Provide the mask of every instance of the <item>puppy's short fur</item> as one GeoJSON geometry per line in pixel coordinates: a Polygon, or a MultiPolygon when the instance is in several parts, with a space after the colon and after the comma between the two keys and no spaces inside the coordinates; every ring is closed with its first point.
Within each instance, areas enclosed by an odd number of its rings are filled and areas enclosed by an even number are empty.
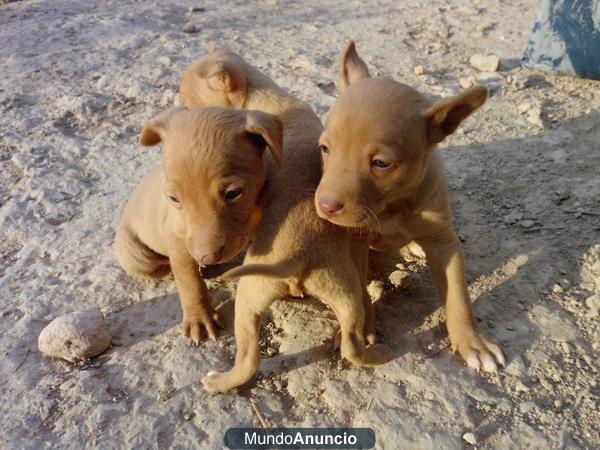
{"type": "Polygon", "coordinates": [[[475,86],[458,95],[433,103],[411,87],[385,78],[370,78],[366,64],[359,58],[352,41],[342,56],[340,66],[340,96],[331,109],[325,131],[320,138],[323,161],[323,175],[315,195],[315,203],[319,216],[341,226],[375,229],[372,248],[400,247],[414,242],[424,250],[435,281],[445,303],[449,336],[454,350],[462,356],[470,367],[494,372],[505,361],[500,347],[475,327],[464,271],[464,259],[459,241],[453,230],[447,189],[441,157],[436,149],[436,144],[455,131],[461,122],[486,101],[487,89],[482,86],[475,86]]]}
{"type": "Polygon", "coordinates": [[[183,333],[197,344],[203,339],[204,327],[213,339],[217,337],[216,315],[210,304],[207,288],[198,267],[227,261],[237,255],[246,247],[260,219],[263,203],[262,193],[266,170],[263,153],[268,145],[276,161],[281,161],[283,132],[281,122],[274,116],[258,111],[243,111],[214,108],[203,110],[189,110],[185,108],[173,108],[163,113],[145,124],[140,138],[141,145],[151,146],[163,142],[163,163],[154,168],[141,182],[135,190],[126,206],[116,234],[115,249],[118,261],[130,275],[148,278],[159,278],[173,271],[183,312],[183,333]]]}
{"type": "Polygon", "coordinates": [[[187,106],[229,106],[261,110],[278,116],[284,124],[284,163],[280,169],[268,172],[267,181],[269,200],[246,257],[244,265],[229,272],[230,276],[243,276],[239,283],[235,303],[235,334],[237,350],[234,368],[225,373],[212,372],[201,381],[210,392],[223,392],[246,382],[255,372],[260,361],[259,342],[259,329],[262,316],[275,299],[282,296],[309,294],[321,299],[333,309],[340,323],[342,355],[356,365],[370,366],[386,362],[391,356],[388,346],[377,344],[366,347],[365,342],[374,343],[374,330],[370,299],[365,292],[366,262],[367,245],[365,241],[352,244],[350,232],[318,218],[313,205],[313,194],[320,177],[320,158],[317,142],[322,130],[321,122],[309,106],[288,94],[237,55],[227,50],[217,50],[206,55],[192,65],[183,75],[180,87],[180,101],[187,106]],[[365,306],[370,315],[365,318],[365,306]]]}

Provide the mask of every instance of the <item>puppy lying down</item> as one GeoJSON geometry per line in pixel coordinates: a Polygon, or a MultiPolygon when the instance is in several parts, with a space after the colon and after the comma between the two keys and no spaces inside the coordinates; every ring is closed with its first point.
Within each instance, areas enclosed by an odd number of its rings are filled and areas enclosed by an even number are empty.
{"type": "Polygon", "coordinates": [[[266,170],[263,153],[267,145],[276,161],[282,161],[282,124],[276,117],[259,111],[246,111],[218,108],[202,109],[172,108],[149,121],[144,125],[140,139],[141,145],[150,146],[163,142],[163,161],[144,177],[129,199],[116,233],[115,250],[117,259],[126,272],[136,277],[160,278],[173,271],[183,313],[183,334],[190,337],[197,345],[206,333],[215,340],[220,319],[211,306],[207,289],[200,272],[200,267],[225,262],[236,256],[247,246],[261,217],[264,200],[263,192],[266,170]]]}

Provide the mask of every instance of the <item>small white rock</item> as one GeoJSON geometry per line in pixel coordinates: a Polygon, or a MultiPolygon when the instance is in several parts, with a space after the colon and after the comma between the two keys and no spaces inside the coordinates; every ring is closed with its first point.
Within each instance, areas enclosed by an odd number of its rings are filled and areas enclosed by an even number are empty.
{"type": "Polygon", "coordinates": [[[158,57],[156,61],[160,64],[166,66],[170,66],[172,65],[172,61],[170,57],[166,55],[165,55],[158,57]]]}
{"type": "Polygon", "coordinates": [[[528,110],[527,121],[533,125],[534,125],[541,128],[545,128],[545,126],[542,117],[542,110],[540,106],[534,106],[528,110]]]}
{"type": "Polygon", "coordinates": [[[464,77],[459,79],[459,83],[462,88],[467,89],[471,87],[475,83],[475,79],[473,77],[469,76],[470,77],[464,77]]]}
{"type": "Polygon", "coordinates": [[[407,277],[410,274],[406,271],[402,270],[396,270],[389,275],[389,280],[394,286],[399,287],[401,284],[403,279],[407,277]]]}
{"type": "Polygon", "coordinates": [[[102,312],[98,308],[75,312],[56,318],[43,329],[38,338],[38,347],[41,352],[53,357],[61,358],[71,362],[78,362],[98,355],[105,351],[111,344],[111,337],[107,330],[102,312]]]}
{"type": "Polygon", "coordinates": [[[470,59],[470,64],[475,68],[480,71],[485,72],[494,72],[498,70],[500,61],[499,57],[494,55],[487,55],[474,54],[470,59]]]}
{"type": "Polygon", "coordinates": [[[425,70],[423,66],[421,65],[414,67],[414,73],[417,75],[421,75],[425,73],[425,70]]]}
{"type": "Polygon", "coordinates": [[[382,296],[384,292],[384,283],[380,280],[373,280],[368,284],[367,289],[367,291],[372,300],[372,301],[376,301],[380,299],[382,296]]]}
{"type": "Polygon", "coordinates": [[[475,435],[471,432],[468,432],[463,434],[463,440],[465,440],[468,444],[472,445],[476,445],[477,443],[477,439],[475,435]]]}
{"type": "Polygon", "coordinates": [[[529,390],[530,389],[521,382],[522,381],[517,381],[516,385],[515,383],[515,388],[517,392],[528,392],[529,390]]]}
{"type": "Polygon", "coordinates": [[[586,299],[585,302],[586,305],[589,309],[593,316],[598,316],[598,313],[600,309],[600,294],[594,294],[586,299]]]}

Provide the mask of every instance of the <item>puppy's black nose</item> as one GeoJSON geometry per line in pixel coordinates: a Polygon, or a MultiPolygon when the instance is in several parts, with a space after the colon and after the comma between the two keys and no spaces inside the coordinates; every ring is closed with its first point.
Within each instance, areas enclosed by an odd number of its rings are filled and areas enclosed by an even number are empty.
{"type": "Polygon", "coordinates": [[[319,208],[322,213],[330,217],[339,214],[343,209],[344,204],[336,199],[334,199],[327,197],[321,197],[319,200],[319,208]]]}

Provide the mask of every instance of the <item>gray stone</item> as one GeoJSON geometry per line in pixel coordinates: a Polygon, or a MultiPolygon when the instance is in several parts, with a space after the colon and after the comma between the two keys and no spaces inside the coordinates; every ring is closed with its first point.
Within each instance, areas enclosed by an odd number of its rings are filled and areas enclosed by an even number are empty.
{"type": "Polygon", "coordinates": [[[78,362],[98,355],[105,351],[111,344],[111,337],[107,331],[102,312],[98,308],[75,312],[56,318],[43,329],[38,338],[38,347],[41,352],[53,357],[61,358],[71,362],[78,362]]]}
{"type": "Polygon", "coordinates": [[[527,372],[523,359],[519,355],[511,360],[504,370],[504,372],[519,378],[524,378],[527,372]]]}
{"type": "Polygon", "coordinates": [[[520,223],[521,227],[525,228],[527,229],[532,227],[535,225],[535,221],[531,219],[524,219],[526,220],[521,220],[520,223]]]}
{"type": "Polygon", "coordinates": [[[195,24],[189,23],[183,27],[183,32],[188,33],[195,33],[199,30],[198,29],[195,24]]]}
{"type": "Polygon", "coordinates": [[[567,342],[577,338],[577,329],[571,317],[562,309],[553,305],[544,305],[538,304],[532,308],[531,313],[532,320],[538,325],[542,334],[554,341],[561,342],[567,342]]]}
{"type": "Polygon", "coordinates": [[[519,222],[523,217],[523,213],[515,210],[504,216],[504,222],[507,224],[513,224],[519,222]]]}

